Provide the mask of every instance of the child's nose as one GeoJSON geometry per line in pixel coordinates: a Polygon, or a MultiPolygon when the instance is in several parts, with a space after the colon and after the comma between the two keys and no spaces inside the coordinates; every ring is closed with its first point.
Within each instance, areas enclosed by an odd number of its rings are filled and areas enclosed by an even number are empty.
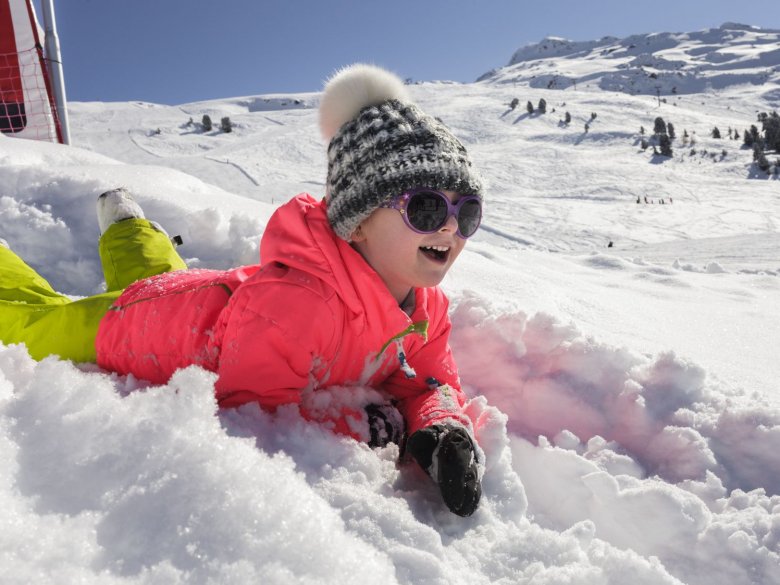
{"type": "Polygon", "coordinates": [[[445,223],[439,231],[449,231],[456,232],[458,228],[457,220],[454,214],[450,214],[445,223]]]}

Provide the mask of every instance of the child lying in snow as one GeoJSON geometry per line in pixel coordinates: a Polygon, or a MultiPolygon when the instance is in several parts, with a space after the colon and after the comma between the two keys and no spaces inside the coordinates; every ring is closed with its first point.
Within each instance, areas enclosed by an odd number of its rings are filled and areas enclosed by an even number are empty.
{"type": "Polygon", "coordinates": [[[99,196],[100,250],[107,286],[107,293],[72,302],[58,293],[8,248],[0,246],[0,338],[4,343],[25,342],[36,359],[52,354],[77,361],[95,361],[104,368],[162,384],[178,369],[194,363],[217,373],[216,396],[220,407],[237,407],[254,401],[270,411],[283,404],[299,403],[303,416],[326,423],[333,430],[380,446],[408,435],[406,450],[436,481],[447,506],[457,515],[470,516],[480,503],[481,487],[472,424],[462,410],[465,402],[449,345],[448,301],[438,285],[481,221],[482,185],[462,144],[440,123],[409,102],[404,85],[396,76],[374,66],[356,65],[341,71],[327,83],[320,107],[321,128],[328,145],[327,196],[321,202],[303,193],[278,209],[268,223],[261,244],[262,264],[224,271],[188,270],[160,226],[146,220],[141,209],[124,188],[99,196]],[[325,388],[367,386],[377,391],[371,404],[344,406],[338,413],[318,407],[317,394],[325,388]]]}

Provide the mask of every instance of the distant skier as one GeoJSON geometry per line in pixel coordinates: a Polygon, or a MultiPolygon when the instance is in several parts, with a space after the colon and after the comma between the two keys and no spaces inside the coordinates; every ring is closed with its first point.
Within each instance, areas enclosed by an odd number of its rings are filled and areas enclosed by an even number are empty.
{"type": "Polygon", "coordinates": [[[164,384],[177,369],[195,364],[217,373],[216,396],[221,408],[256,403],[271,411],[284,404],[299,404],[302,416],[374,446],[405,442],[405,450],[434,480],[448,509],[461,516],[472,515],[479,505],[484,458],[474,438],[475,427],[464,410],[466,401],[449,344],[448,300],[438,285],[481,223],[483,184],[461,142],[442,124],[411,103],[401,79],[374,66],[354,65],[341,71],[327,83],[320,105],[320,125],[328,146],[327,190],[322,201],[302,193],[280,207],[268,222],[261,243],[262,264],[226,270],[189,270],[162,229],[148,220],[129,192],[119,188],[98,197],[101,255],[108,292],[76,301],[59,294],[7,247],[0,247],[0,339],[5,343],[24,342],[36,360],[51,354],[81,362],[95,361],[105,369],[164,384]],[[349,393],[349,386],[374,389],[349,393]]]}

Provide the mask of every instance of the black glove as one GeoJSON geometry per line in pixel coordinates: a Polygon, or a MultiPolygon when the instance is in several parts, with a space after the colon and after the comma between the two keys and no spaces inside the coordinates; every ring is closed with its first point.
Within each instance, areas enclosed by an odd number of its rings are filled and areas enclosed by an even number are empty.
{"type": "Polygon", "coordinates": [[[403,418],[401,414],[393,404],[370,404],[364,408],[367,414],[370,433],[370,439],[368,443],[370,447],[383,447],[389,443],[401,444],[401,440],[405,431],[405,426],[403,418]]]}
{"type": "Polygon", "coordinates": [[[476,451],[470,435],[464,428],[451,425],[433,425],[412,433],[407,442],[406,450],[433,479],[438,485],[444,502],[451,511],[460,516],[469,516],[476,511],[481,497],[481,485],[478,473],[476,451]]]}

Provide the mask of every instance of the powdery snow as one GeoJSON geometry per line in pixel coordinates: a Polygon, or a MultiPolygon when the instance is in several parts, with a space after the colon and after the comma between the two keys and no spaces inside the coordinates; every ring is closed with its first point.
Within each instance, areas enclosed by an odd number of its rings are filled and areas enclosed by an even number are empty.
{"type": "MultiPolygon", "coordinates": [[[[749,127],[758,111],[771,111],[776,95],[754,85],[685,96],[676,107],[642,97],[582,88],[554,92],[518,84],[420,84],[410,88],[425,110],[443,118],[466,142],[490,183],[485,223],[443,284],[452,301],[452,343],[486,460],[483,505],[467,520],[450,514],[421,470],[396,464],[397,446],[375,451],[303,420],[293,406],[270,415],[252,406],[219,413],[213,397],[214,374],[187,368],[162,387],[52,358],[34,363],[23,346],[0,346],[0,567],[3,583],[357,583],[450,584],[454,583],[780,585],[780,363],[778,356],[780,281],[778,182],[752,173],[750,153],[729,142],[706,138],[711,125],[749,127]],[[683,155],[661,162],[638,150],[638,127],[650,128],[657,114],[698,133],[700,146],[729,152],[723,161],[683,155]],[[508,113],[506,104],[516,95],[522,102],[548,99],[547,116],[508,113]],[[637,204],[635,199],[671,196],[674,204],[637,204]],[[580,128],[594,110],[599,114],[586,135],[580,128]],[[571,110],[577,126],[559,124],[565,110],[571,110]]],[[[259,236],[276,205],[303,189],[322,196],[326,160],[317,127],[318,94],[237,98],[172,107],[149,104],[72,104],[74,148],[0,137],[0,234],[60,291],[77,297],[101,290],[94,200],[100,192],[123,184],[135,192],[148,215],[185,240],[181,251],[192,266],[223,268],[256,261],[259,236]],[[232,134],[204,134],[186,123],[229,115],[236,125],[232,134]]],[[[692,41],[660,36],[668,54],[692,41]]]]}

